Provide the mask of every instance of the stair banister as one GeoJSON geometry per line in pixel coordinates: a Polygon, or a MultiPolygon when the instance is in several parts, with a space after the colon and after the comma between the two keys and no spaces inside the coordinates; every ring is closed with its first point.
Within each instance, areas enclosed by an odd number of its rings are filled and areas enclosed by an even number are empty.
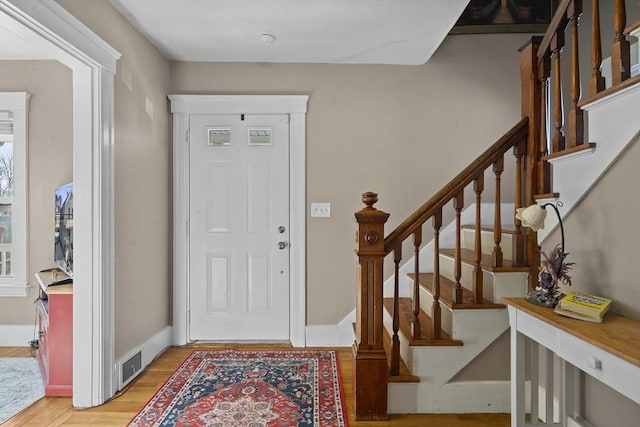
{"type": "Polygon", "coordinates": [[[426,202],[389,234],[384,238],[384,246],[385,254],[389,254],[398,245],[435,214],[437,210],[451,200],[468,185],[487,167],[493,164],[503,153],[514,145],[514,141],[525,139],[527,135],[528,118],[524,117],[479,157],[426,202]]]}
{"type": "MultiPolygon", "coordinates": [[[[376,420],[386,418],[388,374],[397,375],[400,369],[399,329],[405,331],[405,337],[427,341],[439,341],[435,345],[447,345],[448,336],[439,340],[441,328],[440,304],[439,251],[443,206],[452,202],[456,220],[456,248],[454,254],[454,271],[453,308],[472,308],[483,303],[483,250],[480,235],[485,171],[493,166],[496,184],[493,262],[494,269],[502,264],[500,205],[501,199],[500,181],[503,170],[504,153],[512,147],[515,160],[515,208],[531,205],[537,198],[558,196],[552,192],[550,158],[593,147],[593,143],[585,144],[582,105],[640,81],[637,77],[629,79],[630,66],[629,44],[624,32],[640,26],[638,21],[625,30],[626,13],[624,0],[602,3],[613,8],[615,39],[611,47],[612,71],[612,87],[607,89],[600,69],[602,62],[602,46],[600,32],[600,1],[592,0],[591,72],[589,98],[581,100],[579,60],[578,22],[582,12],[582,0],[561,0],[544,37],[533,37],[521,50],[521,92],[522,120],[385,237],[384,227],[389,215],[373,207],[377,200],[376,193],[364,193],[363,198],[366,207],[355,214],[358,224],[357,250],[358,258],[356,341],[354,345],[354,407],[356,420],[376,420]],[[454,307],[468,304],[469,300],[463,301],[466,290],[460,286],[461,266],[460,220],[464,191],[473,183],[476,207],[473,301],[469,307],[454,307]],[[432,305],[432,333],[430,338],[420,323],[419,254],[422,242],[422,226],[432,219],[434,251],[433,280],[430,291],[434,301],[432,305]],[[415,272],[412,308],[400,318],[398,274],[402,260],[402,245],[412,234],[414,239],[415,272]],[[388,368],[383,339],[383,259],[392,252],[395,273],[390,368],[388,368]],[[562,107],[561,55],[568,27],[571,50],[569,86],[570,110],[565,112],[562,107]],[[414,332],[408,334],[405,328],[408,319],[414,332]],[[420,328],[426,333],[422,339],[420,328]]],[[[533,273],[540,263],[536,233],[516,221],[513,239],[512,261],[514,266],[527,266],[533,273]]],[[[537,282],[536,274],[529,274],[529,288],[533,288],[537,282]]],[[[402,301],[403,310],[407,309],[406,301],[402,301]]]]}
{"type": "Polygon", "coordinates": [[[536,58],[528,72],[533,71],[539,83],[538,89],[528,87],[523,79],[523,102],[532,97],[541,98],[539,116],[530,118],[541,121],[539,129],[530,135],[539,141],[537,162],[539,179],[542,185],[538,186],[538,194],[547,196],[553,194],[549,184],[551,171],[545,160],[594,147],[594,143],[585,143],[584,113],[581,107],[591,101],[620,89],[630,80],[630,44],[625,33],[639,24],[635,23],[626,29],[627,13],[625,0],[615,0],[604,2],[597,0],[591,0],[592,12],[590,19],[592,37],[586,49],[578,42],[578,24],[583,11],[583,0],[561,0],[543,38],[537,43],[536,58]],[[613,18],[613,22],[607,22],[613,29],[615,36],[613,42],[607,50],[611,56],[611,87],[607,89],[605,80],[600,69],[602,65],[602,47],[600,13],[602,7],[607,7],[613,18]],[[590,78],[584,84],[590,88],[585,99],[581,91],[581,72],[579,66],[579,53],[590,53],[591,61],[590,78]],[[568,65],[562,61],[562,53],[565,46],[565,31],[570,38],[569,43],[571,55],[568,65]],[[563,68],[569,68],[568,81],[562,82],[563,68]],[[551,126],[550,145],[546,145],[547,126],[551,126]],[[568,110],[563,110],[562,99],[569,99],[568,110]],[[569,91],[565,97],[563,83],[567,83],[569,91]],[[553,92],[553,98],[549,97],[547,91],[550,86],[553,92]],[[552,105],[548,105],[552,99],[552,105]]]}

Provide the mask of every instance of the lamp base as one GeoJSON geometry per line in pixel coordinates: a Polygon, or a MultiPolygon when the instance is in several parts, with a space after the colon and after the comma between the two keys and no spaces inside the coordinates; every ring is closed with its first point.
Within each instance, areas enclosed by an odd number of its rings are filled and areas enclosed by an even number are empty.
{"type": "Polygon", "coordinates": [[[537,305],[550,308],[554,308],[557,304],[565,295],[554,285],[551,289],[547,289],[539,285],[528,293],[526,297],[526,300],[531,303],[537,305]]]}

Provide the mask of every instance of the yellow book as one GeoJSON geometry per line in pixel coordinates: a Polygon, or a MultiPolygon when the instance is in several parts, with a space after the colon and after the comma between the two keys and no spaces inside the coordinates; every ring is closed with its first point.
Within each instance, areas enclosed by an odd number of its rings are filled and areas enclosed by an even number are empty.
{"type": "Polygon", "coordinates": [[[597,323],[602,323],[603,319],[599,317],[595,317],[587,316],[568,310],[564,310],[557,306],[553,309],[555,313],[563,316],[568,317],[575,319],[592,322],[597,323]]]}
{"type": "Polygon", "coordinates": [[[611,304],[611,299],[576,291],[573,291],[568,294],[559,301],[558,306],[560,309],[570,311],[594,318],[602,318],[609,309],[611,304]]]}

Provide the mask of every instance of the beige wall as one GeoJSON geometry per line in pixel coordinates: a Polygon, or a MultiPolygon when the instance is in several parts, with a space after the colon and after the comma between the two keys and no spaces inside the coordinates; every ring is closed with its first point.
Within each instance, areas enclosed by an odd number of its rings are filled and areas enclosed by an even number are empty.
{"type": "MultiPolygon", "coordinates": [[[[596,184],[592,190],[564,220],[565,236],[565,248],[569,255],[568,260],[576,263],[571,272],[574,289],[606,296],[613,299],[612,310],[640,322],[640,287],[637,282],[640,277],[640,265],[635,258],[640,237],[640,228],[637,224],[640,217],[640,194],[638,166],[640,162],[640,146],[636,141],[605,174],[596,184]]],[[[585,416],[595,425],[610,425],[612,419],[616,420],[615,427],[637,427],[640,416],[640,406],[595,380],[586,379],[585,416]]],[[[556,230],[543,243],[543,249],[548,250],[560,241],[560,233],[556,230]]],[[[564,287],[563,292],[569,292],[572,288],[564,287]]]]}
{"type": "MultiPolygon", "coordinates": [[[[640,146],[636,141],[620,158],[595,185],[592,190],[563,221],[565,232],[565,249],[569,254],[568,260],[577,263],[570,272],[573,280],[573,288],[602,295],[613,298],[612,310],[640,322],[640,288],[637,284],[640,273],[640,263],[631,259],[636,252],[640,238],[640,229],[637,225],[640,214],[640,194],[638,164],[640,164],[640,146]]],[[[543,243],[543,248],[549,250],[560,241],[560,233],[556,230],[543,243]]],[[[563,291],[568,292],[573,289],[566,286],[563,291]]]]}
{"type": "Polygon", "coordinates": [[[38,285],[33,274],[39,270],[53,266],[54,191],[56,187],[72,181],[72,75],[70,69],[56,61],[0,61],[0,91],[24,91],[31,94],[28,116],[29,220],[28,219],[29,252],[28,279],[31,285],[28,296],[23,298],[0,298],[0,325],[22,325],[35,324],[35,306],[34,301],[38,296],[38,285]]]}
{"type": "Polygon", "coordinates": [[[170,324],[171,246],[170,232],[171,204],[170,135],[167,102],[169,64],[167,60],[122,17],[106,0],[59,0],[60,4],[122,54],[117,66],[115,85],[115,235],[116,242],[115,276],[115,357],[120,357],[170,324]]]}
{"type": "Polygon", "coordinates": [[[312,202],[332,202],[332,218],[308,218],[307,236],[308,324],[336,324],[355,307],[354,212],[361,208],[361,193],[371,190],[380,193],[379,208],[392,213],[386,230],[395,226],[514,124],[520,118],[519,49],[525,42],[527,35],[450,36],[427,64],[422,66],[333,65],[319,64],[190,63],[171,62],[171,93],[248,94],[310,94],[307,122],[307,205],[312,202]]]}

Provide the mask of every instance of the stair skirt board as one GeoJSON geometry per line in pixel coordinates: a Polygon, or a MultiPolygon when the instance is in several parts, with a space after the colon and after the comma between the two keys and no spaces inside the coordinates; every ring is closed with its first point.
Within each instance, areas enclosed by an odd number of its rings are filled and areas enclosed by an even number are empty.
{"type": "Polygon", "coordinates": [[[410,383],[388,383],[388,412],[392,414],[425,413],[510,413],[510,385],[509,381],[477,381],[473,382],[458,382],[446,384],[436,388],[430,382],[410,383]]]}
{"type": "MultiPolygon", "coordinates": [[[[388,383],[388,410],[389,414],[427,413],[510,413],[510,381],[464,381],[462,382],[452,382],[436,388],[425,382],[415,383],[388,383]]],[[[546,400],[544,387],[538,386],[539,400],[538,417],[542,422],[546,422],[546,400]]],[[[528,380],[525,384],[525,409],[527,414],[531,414],[531,384],[528,380]]],[[[553,404],[554,422],[559,422],[560,414],[559,400],[554,397],[553,404]]]]}
{"type": "MultiPolygon", "coordinates": [[[[562,218],[565,218],[623,153],[627,147],[640,141],[640,130],[637,118],[637,113],[640,109],[640,85],[636,84],[607,97],[603,98],[583,107],[587,115],[588,131],[588,141],[596,143],[595,149],[592,153],[588,151],[580,155],[570,158],[560,157],[551,161],[554,192],[558,192],[563,205],[559,210],[562,218]],[[574,178],[580,176],[579,181],[574,178]]],[[[538,241],[543,243],[547,236],[555,230],[556,226],[547,226],[538,232],[538,241]]],[[[546,217],[557,224],[554,214],[546,217]]]]}

